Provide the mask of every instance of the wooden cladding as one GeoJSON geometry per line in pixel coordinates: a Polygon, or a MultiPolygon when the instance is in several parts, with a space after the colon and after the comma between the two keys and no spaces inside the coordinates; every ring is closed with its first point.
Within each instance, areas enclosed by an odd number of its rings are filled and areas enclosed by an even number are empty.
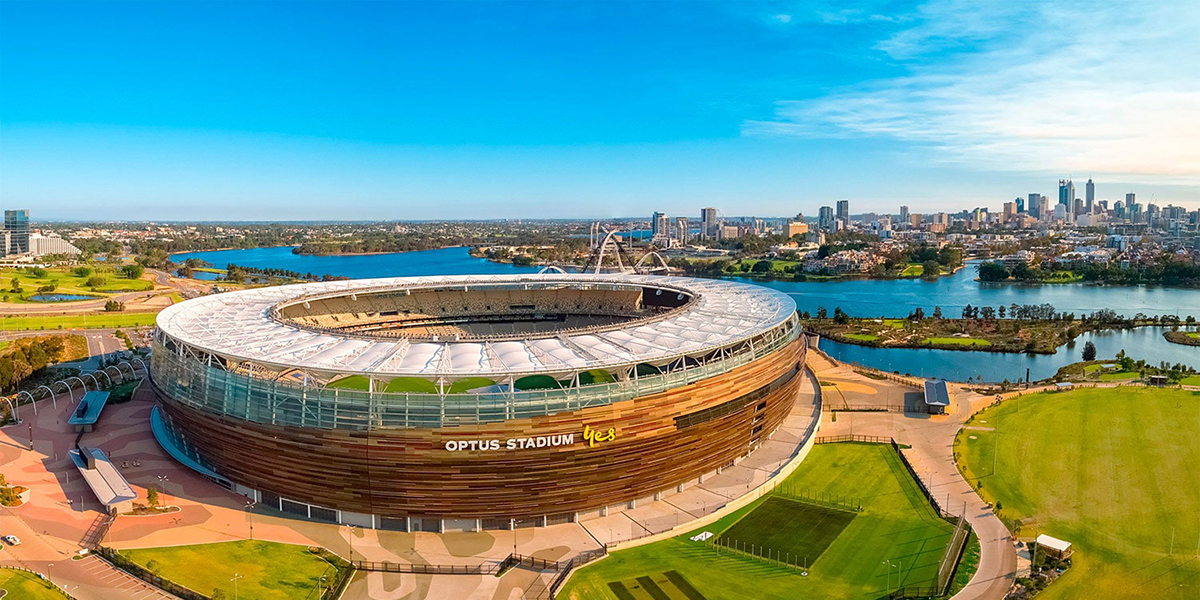
{"type": "Polygon", "coordinates": [[[728,372],[670,390],[604,406],[525,419],[429,429],[346,430],[272,426],[249,422],[180,404],[161,393],[164,415],[193,451],[222,475],[243,485],[271,494],[320,506],[387,517],[526,518],[585,511],[645,497],[699,477],[746,454],[763,435],[776,429],[790,410],[803,379],[804,343],[802,338],[769,355],[728,372]],[[599,432],[614,431],[615,439],[591,443],[583,439],[584,426],[599,432]],[[707,417],[686,427],[677,426],[677,417],[702,413],[707,417]],[[539,438],[562,440],[570,435],[571,443],[538,447],[539,438]],[[749,401],[726,404],[749,396],[749,401]],[[520,442],[514,450],[509,440],[520,442]]]}

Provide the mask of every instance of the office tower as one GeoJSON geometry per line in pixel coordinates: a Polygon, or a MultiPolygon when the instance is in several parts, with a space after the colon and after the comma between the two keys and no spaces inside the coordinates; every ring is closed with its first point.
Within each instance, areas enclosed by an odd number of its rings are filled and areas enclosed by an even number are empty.
{"type": "Polygon", "coordinates": [[[828,206],[823,206],[819,208],[818,227],[823,230],[831,230],[833,226],[835,218],[833,208],[828,206]]]}
{"type": "Polygon", "coordinates": [[[681,246],[686,245],[690,239],[690,234],[689,221],[687,217],[677,217],[675,220],[675,238],[681,246]]]}
{"type": "Polygon", "coordinates": [[[1069,213],[1073,210],[1073,203],[1075,196],[1075,189],[1072,180],[1059,180],[1059,199],[1058,204],[1065,206],[1065,210],[1069,213]]]}
{"type": "Polygon", "coordinates": [[[909,207],[902,205],[899,211],[899,222],[907,222],[909,218],[909,207]]]}
{"type": "Polygon", "coordinates": [[[1018,214],[1026,212],[1026,208],[1025,199],[1021,197],[1017,197],[1014,201],[1016,207],[1016,211],[1018,214]]]}
{"type": "Polygon", "coordinates": [[[1092,179],[1089,178],[1085,186],[1085,204],[1084,208],[1089,215],[1093,212],[1095,204],[1095,185],[1092,179]]]}
{"type": "Polygon", "coordinates": [[[29,213],[28,209],[18,209],[16,210],[5,210],[4,215],[5,230],[9,232],[9,243],[6,249],[9,254],[25,254],[30,252],[30,236],[29,213]]]}
{"type": "Polygon", "coordinates": [[[1136,194],[1132,192],[1125,194],[1125,203],[1127,207],[1131,204],[1136,202],[1136,194]]]}
{"type": "Polygon", "coordinates": [[[848,200],[838,200],[836,204],[836,218],[843,221],[846,225],[850,223],[849,205],[848,200]]]}
{"type": "Polygon", "coordinates": [[[786,226],[786,237],[790,239],[798,235],[803,236],[807,234],[809,230],[807,225],[801,218],[800,220],[788,222],[786,226]]]}
{"type": "Polygon", "coordinates": [[[667,214],[659,212],[654,212],[652,216],[651,226],[652,242],[661,243],[670,239],[670,220],[667,214]]]}
{"type": "Polygon", "coordinates": [[[703,239],[716,239],[717,215],[717,209],[713,208],[703,208],[701,212],[701,226],[700,237],[703,239]]]}
{"type": "Polygon", "coordinates": [[[1028,211],[1030,215],[1036,218],[1041,218],[1045,215],[1042,209],[1042,203],[1043,195],[1036,193],[1030,193],[1028,196],[1028,211]]]}

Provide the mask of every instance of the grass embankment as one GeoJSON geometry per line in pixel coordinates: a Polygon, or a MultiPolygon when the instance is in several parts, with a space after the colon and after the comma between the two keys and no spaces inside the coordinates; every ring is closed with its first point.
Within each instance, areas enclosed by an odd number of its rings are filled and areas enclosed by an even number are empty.
{"type": "Polygon", "coordinates": [[[157,548],[122,550],[121,554],[159,576],[204,594],[212,595],[215,590],[220,590],[226,598],[233,598],[234,590],[233,577],[238,574],[237,589],[239,598],[259,600],[290,600],[309,597],[324,575],[329,582],[336,572],[336,567],[304,546],[258,541],[231,542],[157,548]]]}
{"type": "Polygon", "coordinates": [[[1053,354],[1057,348],[1088,329],[1083,323],[1075,321],[1041,321],[1002,319],[972,319],[926,318],[917,320],[852,318],[844,323],[837,323],[833,318],[803,320],[806,328],[832,340],[853,344],[878,347],[915,348],[933,348],[957,350],[985,350],[1000,352],[1025,352],[1053,354]]]}
{"type": "Polygon", "coordinates": [[[7,316],[0,318],[0,329],[12,331],[33,330],[95,329],[103,329],[119,327],[141,327],[154,325],[157,313],[98,313],[86,315],[26,316],[7,316]]]}
{"type": "Polygon", "coordinates": [[[1007,522],[1022,523],[1018,535],[1026,538],[1042,532],[1072,542],[1076,549],[1073,567],[1038,597],[1048,599],[1120,597],[1131,600],[1182,600],[1200,597],[1200,561],[1195,557],[1200,538],[1200,443],[1200,394],[1174,389],[1136,388],[1089,388],[1069,392],[1036,394],[1005,402],[975,415],[972,424],[993,430],[962,430],[955,442],[955,453],[965,477],[974,484],[981,481],[984,498],[1001,504],[1000,514],[1007,522]]]}
{"type": "Polygon", "coordinates": [[[787,482],[799,489],[857,499],[865,506],[810,565],[807,578],[787,568],[771,566],[749,558],[720,553],[688,538],[705,530],[719,535],[752,510],[758,510],[765,498],[709,526],[664,541],[614,552],[611,556],[574,573],[560,597],[581,600],[603,599],[620,600],[608,583],[634,581],[644,577],[658,577],[676,571],[709,600],[823,598],[878,599],[899,584],[926,585],[933,579],[953,527],[935,515],[890,447],[883,445],[851,444],[817,445],[787,482]],[[903,568],[889,567],[887,560],[903,568]]]}
{"type": "Polygon", "coordinates": [[[7,595],[1,594],[6,598],[25,600],[64,600],[68,598],[52,585],[29,572],[12,569],[0,568],[0,591],[7,592],[7,595]]]}
{"type": "Polygon", "coordinates": [[[0,301],[11,303],[37,302],[27,299],[31,296],[38,295],[37,289],[46,286],[55,286],[54,291],[43,293],[56,294],[83,295],[97,297],[102,297],[121,292],[148,291],[154,288],[153,282],[146,279],[129,279],[112,270],[99,270],[91,267],[87,275],[77,275],[75,267],[45,267],[45,277],[37,277],[28,269],[0,268],[0,283],[5,287],[0,293],[0,301]],[[19,295],[11,290],[11,282],[15,277],[23,290],[19,295]],[[88,285],[88,280],[93,277],[103,278],[103,283],[93,287],[88,285]]]}

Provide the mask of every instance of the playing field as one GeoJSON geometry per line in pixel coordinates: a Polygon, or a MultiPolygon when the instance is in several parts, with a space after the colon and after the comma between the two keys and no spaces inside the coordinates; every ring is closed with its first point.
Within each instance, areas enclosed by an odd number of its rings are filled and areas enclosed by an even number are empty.
{"type": "Polygon", "coordinates": [[[711,525],[668,540],[617,552],[575,573],[559,598],[629,600],[613,591],[609,583],[618,582],[633,594],[631,585],[643,577],[655,578],[675,571],[708,600],[826,598],[876,600],[898,585],[930,585],[953,528],[935,515],[889,445],[829,444],[816,446],[787,483],[799,489],[855,499],[865,507],[826,545],[817,533],[828,528],[811,526],[796,514],[809,509],[806,505],[789,501],[775,502],[771,495],[711,525]],[[794,571],[730,553],[718,554],[705,544],[687,539],[703,531],[715,533],[753,526],[760,541],[810,532],[809,548],[825,547],[810,564],[807,578],[794,571]],[[769,511],[752,517],[748,523],[744,519],[760,510],[769,511]]]}
{"type": "Polygon", "coordinates": [[[323,575],[331,581],[336,571],[332,565],[302,546],[260,541],[241,541],[185,546],[124,550],[120,553],[144,567],[151,568],[157,575],[205,594],[220,589],[226,598],[234,598],[233,579],[237,574],[239,598],[252,598],[258,600],[290,600],[309,597],[323,575]]]}
{"type": "MultiPolygon", "coordinates": [[[[813,505],[782,497],[774,496],[766,499],[761,505],[718,536],[736,542],[748,542],[767,551],[772,557],[778,553],[795,558],[796,563],[806,565],[816,561],[850,523],[856,515],[852,512],[813,505]]],[[[759,550],[758,555],[768,555],[759,550]]]]}
{"type": "Polygon", "coordinates": [[[1001,504],[1004,518],[1031,520],[1021,528],[1022,537],[1045,533],[1067,540],[1076,545],[1075,566],[1038,597],[1050,600],[1074,598],[1111,598],[1158,600],[1200,599],[1200,412],[1200,394],[1180,390],[1145,388],[1091,389],[1027,396],[978,413],[971,424],[979,429],[963,430],[956,441],[956,454],[967,478],[983,482],[982,495],[1001,504]]]}

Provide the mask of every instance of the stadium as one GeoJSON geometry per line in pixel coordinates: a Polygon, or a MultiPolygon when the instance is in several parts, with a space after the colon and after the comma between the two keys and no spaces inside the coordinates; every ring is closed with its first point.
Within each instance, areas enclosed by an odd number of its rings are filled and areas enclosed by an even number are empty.
{"type": "Polygon", "coordinates": [[[691,484],[747,456],[775,431],[792,407],[804,375],[805,344],[790,297],[774,290],[730,281],[629,274],[552,274],[450,276],[337,281],[243,290],[189,300],[164,310],[157,318],[151,374],[160,401],[151,418],[155,436],[171,456],[221,484],[266,506],[309,519],[404,531],[503,529],[567,522],[648,501],[691,484]]]}

